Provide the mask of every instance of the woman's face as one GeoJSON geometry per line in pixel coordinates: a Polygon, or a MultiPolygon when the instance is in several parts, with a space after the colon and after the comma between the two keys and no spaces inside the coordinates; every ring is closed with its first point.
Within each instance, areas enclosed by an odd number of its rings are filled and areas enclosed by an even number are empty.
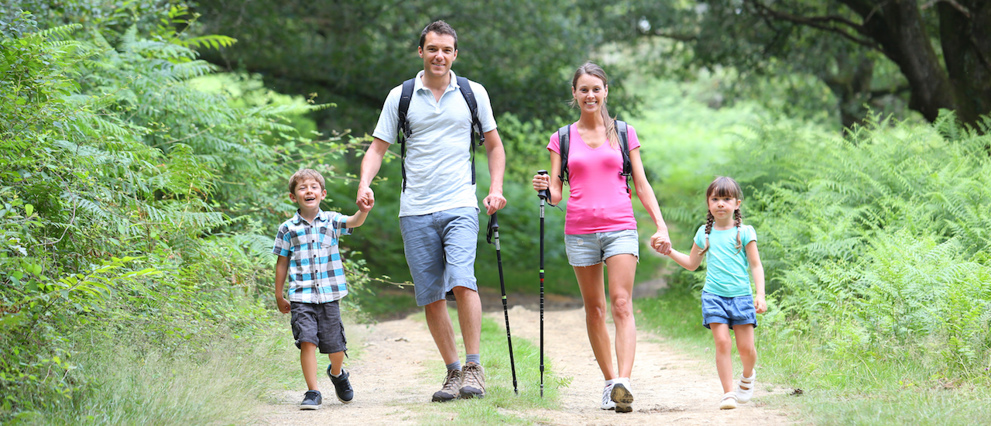
{"type": "Polygon", "coordinates": [[[608,92],[608,88],[604,82],[599,78],[590,74],[584,74],[578,78],[573,89],[573,95],[582,112],[597,113],[605,103],[608,92]]]}

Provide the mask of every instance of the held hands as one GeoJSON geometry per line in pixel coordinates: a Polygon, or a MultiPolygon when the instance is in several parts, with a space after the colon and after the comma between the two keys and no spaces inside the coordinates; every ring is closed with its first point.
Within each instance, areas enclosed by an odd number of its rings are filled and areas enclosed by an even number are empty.
{"type": "Polygon", "coordinates": [[[660,254],[665,255],[669,255],[671,251],[671,242],[668,233],[665,229],[660,229],[652,235],[650,239],[650,244],[652,248],[660,254]]]}
{"type": "Polygon", "coordinates": [[[370,188],[366,186],[362,187],[360,186],[357,191],[356,204],[361,212],[366,212],[370,211],[373,206],[375,202],[374,197],[374,192],[370,188]]]}

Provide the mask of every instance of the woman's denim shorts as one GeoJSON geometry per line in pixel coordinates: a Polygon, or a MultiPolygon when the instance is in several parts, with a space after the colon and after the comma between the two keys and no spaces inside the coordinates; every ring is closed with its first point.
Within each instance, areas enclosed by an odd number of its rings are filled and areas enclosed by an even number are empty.
{"type": "Polygon", "coordinates": [[[584,267],[591,266],[601,263],[606,259],[612,256],[622,254],[632,254],[639,260],[639,238],[636,230],[620,230],[600,233],[569,235],[565,234],[565,243],[566,251],[570,265],[577,267],[584,267]]]}
{"type": "Polygon", "coordinates": [[[733,297],[725,297],[703,291],[701,297],[701,302],[703,321],[703,325],[707,328],[711,328],[710,323],[720,323],[727,324],[731,328],[736,325],[751,324],[756,328],[757,324],[756,314],[753,296],[749,295],[733,297]]]}

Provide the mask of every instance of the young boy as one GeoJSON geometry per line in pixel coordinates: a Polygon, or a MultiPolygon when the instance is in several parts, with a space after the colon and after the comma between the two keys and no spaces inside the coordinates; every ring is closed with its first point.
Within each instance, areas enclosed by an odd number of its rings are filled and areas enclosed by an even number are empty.
{"type": "Polygon", "coordinates": [[[325,180],[319,172],[309,169],[301,169],[289,179],[289,198],[300,207],[294,217],[280,225],[272,253],[277,255],[275,286],[276,304],[281,313],[291,313],[291,324],[296,346],[300,349],[300,363],[308,389],[300,406],[301,409],[316,410],[323,401],[317,383],[317,364],[315,350],[329,354],[330,364],[327,369],[338,399],[343,403],[351,402],[353,395],[348,373],[342,368],[347,345],[339,309],[339,300],[348,293],[343,266],[338,247],[338,237],[352,233],[352,229],[363,224],[373,202],[359,202],[359,211],[351,217],[335,212],[320,211],[320,202],[326,197],[325,180]],[[283,290],[287,275],[289,277],[288,300],[284,295],[283,290]]]}

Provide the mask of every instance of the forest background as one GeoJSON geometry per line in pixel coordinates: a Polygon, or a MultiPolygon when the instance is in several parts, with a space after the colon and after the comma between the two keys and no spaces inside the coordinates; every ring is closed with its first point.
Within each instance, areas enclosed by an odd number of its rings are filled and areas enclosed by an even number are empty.
{"type": "MultiPolygon", "coordinates": [[[[296,378],[295,366],[269,362],[287,357],[287,330],[272,305],[274,230],[295,209],[286,196],[286,178],[300,166],[315,167],[327,176],[327,209],[353,212],[357,165],[387,91],[423,67],[415,52],[420,28],[435,19],[445,19],[460,31],[456,72],[487,86],[508,156],[505,194],[510,203],[499,215],[507,286],[511,292],[537,292],[538,204],[528,182],[535,170],[547,167],[545,146],[551,131],[577,117],[568,107],[570,73],[585,60],[596,60],[610,73],[610,111],[635,125],[643,143],[642,156],[677,248],[685,249],[705,216],[704,187],[716,175],[734,176],[745,188],[744,219],[756,227],[768,280],[769,310],[761,322],[762,373],[805,390],[805,397],[774,401],[817,423],[887,421],[987,423],[991,358],[991,215],[989,113],[991,106],[991,8],[978,0],[917,2],[845,1],[629,1],[606,4],[581,0],[501,1],[478,3],[367,0],[362,2],[68,1],[4,0],[0,2],[0,401],[0,422],[195,423],[230,421],[244,411],[225,394],[233,387],[258,398],[296,378]]],[[[379,174],[376,206],[362,230],[343,242],[352,294],[346,299],[347,315],[369,322],[413,307],[398,229],[398,161],[392,155],[379,174]]],[[[664,277],[671,289],[644,302],[644,327],[703,346],[712,338],[682,318],[695,316],[703,272],[680,272],[673,263],[644,254],[637,282],[664,277]]],[[[564,214],[552,208],[547,215],[547,292],[578,294],[559,242],[564,214]]],[[[494,257],[481,234],[476,272],[483,287],[499,288],[494,257]]]]}

